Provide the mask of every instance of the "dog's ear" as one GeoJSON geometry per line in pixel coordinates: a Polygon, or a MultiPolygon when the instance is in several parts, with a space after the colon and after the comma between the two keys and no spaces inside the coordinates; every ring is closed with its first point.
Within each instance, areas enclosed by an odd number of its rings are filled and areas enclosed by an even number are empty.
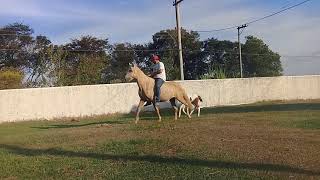
{"type": "Polygon", "coordinates": [[[202,96],[198,96],[199,100],[202,102],[203,102],[202,98],[200,97],[202,96]]]}

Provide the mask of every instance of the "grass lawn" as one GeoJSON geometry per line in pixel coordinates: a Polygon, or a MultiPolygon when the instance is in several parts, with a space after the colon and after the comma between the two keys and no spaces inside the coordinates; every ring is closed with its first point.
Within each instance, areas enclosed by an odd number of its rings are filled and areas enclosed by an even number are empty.
{"type": "Polygon", "coordinates": [[[267,102],[250,105],[209,108],[203,109],[200,118],[194,116],[191,120],[184,118],[174,121],[172,112],[167,110],[162,111],[163,122],[157,123],[155,113],[143,112],[140,123],[135,126],[133,115],[124,115],[100,117],[80,120],[37,121],[0,124],[0,179],[256,179],[320,179],[320,101],[301,101],[299,102],[267,102]]]}

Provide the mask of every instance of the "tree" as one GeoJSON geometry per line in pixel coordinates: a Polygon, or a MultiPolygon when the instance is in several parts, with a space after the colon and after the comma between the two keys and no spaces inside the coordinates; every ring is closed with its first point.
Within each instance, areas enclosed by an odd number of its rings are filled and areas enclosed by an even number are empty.
{"type": "Polygon", "coordinates": [[[49,72],[48,76],[49,76],[53,86],[63,86],[67,82],[65,77],[67,74],[68,69],[66,67],[66,58],[68,55],[68,51],[65,51],[63,46],[54,45],[52,49],[52,56],[51,54],[52,65],[49,72]]]}
{"type": "MultiPolygon", "coordinates": [[[[167,76],[167,79],[170,80],[180,79],[180,63],[178,55],[178,48],[176,40],[177,38],[177,33],[175,29],[166,29],[168,30],[163,30],[154,34],[153,37],[153,41],[148,48],[157,50],[157,54],[160,55],[161,59],[165,64],[167,76]]],[[[201,42],[199,38],[199,34],[197,32],[189,31],[182,29],[182,42],[184,65],[184,69],[185,79],[195,79],[198,71],[201,71],[200,53],[201,46],[201,42]]]]}
{"type": "Polygon", "coordinates": [[[203,67],[204,67],[203,61],[201,61],[202,57],[201,52],[202,44],[200,40],[200,36],[197,32],[193,31],[189,32],[183,29],[182,30],[182,40],[183,44],[182,47],[184,51],[183,52],[184,68],[185,79],[197,79],[199,75],[199,73],[203,71],[203,67]]]}
{"type": "Polygon", "coordinates": [[[59,63],[60,70],[58,80],[59,84],[64,85],[75,85],[92,84],[103,83],[103,74],[104,70],[107,66],[110,60],[109,56],[106,52],[110,47],[107,39],[98,39],[94,37],[90,36],[85,36],[80,39],[73,39],[71,43],[66,44],[63,48],[63,51],[66,51],[64,59],[61,61],[59,63]]]}
{"type": "MultiPolygon", "coordinates": [[[[176,29],[168,29],[157,32],[152,36],[152,42],[143,44],[118,43],[120,44],[109,45],[108,39],[100,39],[90,36],[84,36],[79,39],[73,39],[70,43],[60,46],[52,44],[50,40],[45,36],[40,36],[32,37],[33,29],[26,25],[19,23],[14,23],[0,28],[0,69],[10,69],[26,76],[25,80],[28,87],[57,86],[125,82],[124,77],[129,63],[134,62],[139,64],[143,71],[149,72],[152,64],[150,58],[152,54],[156,54],[160,56],[166,67],[167,80],[173,80],[180,79],[180,63],[178,55],[177,34],[176,29]]],[[[240,76],[238,43],[224,40],[218,40],[214,38],[210,38],[200,42],[200,35],[196,32],[182,29],[182,42],[185,79],[214,78],[231,78],[240,76]]],[[[248,36],[242,50],[243,68],[245,77],[263,76],[277,76],[281,75],[283,71],[280,60],[280,55],[272,51],[262,40],[252,36],[248,36]]]]}
{"type": "Polygon", "coordinates": [[[210,38],[210,39],[203,41],[202,62],[206,64],[203,68],[202,73],[202,75],[209,74],[213,72],[224,72],[226,77],[236,77],[240,74],[238,58],[237,53],[237,43],[225,40],[221,41],[218,40],[214,38],[210,38]]]}
{"type": "Polygon", "coordinates": [[[147,43],[149,44],[135,44],[133,45],[134,53],[134,61],[140,66],[141,70],[145,71],[146,73],[149,72],[150,72],[150,68],[152,63],[150,60],[151,55],[155,52],[150,51],[150,44],[152,43],[147,43]]]}
{"type": "Polygon", "coordinates": [[[269,49],[268,45],[265,44],[262,40],[252,36],[248,36],[247,38],[246,36],[246,42],[243,46],[243,68],[245,77],[257,77],[278,76],[282,75],[282,71],[283,71],[280,59],[280,54],[276,53],[269,49]]]}
{"type": "Polygon", "coordinates": [[[52,45],[50,40],[45,36],[37,36],[30,51],[31,54],[28,60],[28,62],[26,66],[26,70],[28,75],[27,82],[26,82],[28,87],[42,87],[51,86],[52,84],[49,74],[52,69],[53,64],[52,60],[53,52],[53,45],[52,45]]]}
{"type": "Polygon", "coordinates": [[[166,74],[167,80],[174,80],[179,78],[179,65],[176,60],[178,57],[177,44],[176,40],[177,34],[176,36],[176,31],[170,29],[164,30],[163,30],[154,34],[152,37],[152,42],[148,45],[151,52],[148,59],[147,60],[146,64],[147,64],[149,68],[149,72],[151,67],[152,63],[150,59],[151,54],[156,54],[160,56],[161,60],[165,65],[166,70],[166,74]]]}
{"type": "Polygon", "coordinates": [[[117,44],[113,45],[112,49],[112,53],[111,55],[112,59],[110,65],[107,70],[106,77],[106,81],[109,83],[116,83],[125,82],[125,75],[129,67],[129,63],[135,62],[136,56],[133,45],[129,43],[119,43],[121,44],[117,44]]]}
{"type": "Polygon", "coordinates": [[[31,35],[33,34],[33,30],[28,26],[20,23],[13,23],[15,24],[10,24],[2,28],[0,28],[0,49],[4,49],[4,51],[0,51],[0,69],[6,67],[21,68],[27,65],[27,60],[29,59],[30,55],[29,50],[32,46],[33,42],[33,39],[31,35]]]}
{"type": "Polygon", "coordinates": [[[35,87],[48,86],[50,79],[47,74],[52,64],[50,59],[52,51],[52,45],[50,40],[45,36],[38,36],[34,39],[32,36],[34,30],[27,25],[19,23],[13,23],[15,24],[10,24],[0,29],[0,48],[4,50],[0,52],[0,69],[5,68],[13,68],[23,73],[27,77],[24,82],[26,87],[35,87]]]}

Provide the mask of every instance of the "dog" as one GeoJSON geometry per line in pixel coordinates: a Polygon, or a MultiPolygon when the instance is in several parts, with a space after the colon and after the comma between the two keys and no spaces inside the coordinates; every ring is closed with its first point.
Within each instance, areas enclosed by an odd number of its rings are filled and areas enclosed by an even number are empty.
{"type": "MultiPolygon", "coordinates": [[[[201,106],[201,102],[203,102],[202,98],[201,97],[201,96],[194,94],[196,95],[191,96],[190,99],[191,102],[194,106],[193,110],[190,112],[190,116],[194,111],[194,110],[198,110],[197,111],[198,118],[200,116],[201,106]]],[[[181,111],[182,111],[186,114],[187,114],[185,110],[185,106],[183,103],[179,108],[179,119],[181,116],[181,111]]]]}

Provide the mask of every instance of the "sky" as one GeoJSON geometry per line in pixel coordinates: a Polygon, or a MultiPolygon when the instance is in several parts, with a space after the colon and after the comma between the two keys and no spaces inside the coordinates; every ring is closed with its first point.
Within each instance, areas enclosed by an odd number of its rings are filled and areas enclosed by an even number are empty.
{"type": "MultiPolygon", "coordinates": [[[[151,41],[153,34],[161,30],[176,28],[175,10],[172,4],[173,0],[75,0],[71,1],[61,0],[1,0],[0,9],[0,27],[16,22],[26,24],[33,28],[36,35],[45,35],[55,44],[62,44],[70,42],[70,39],[90,35],[100,38],[108,38],[111,43],[146,43],[151,41]]],[[[243,32],[240,41],[245,42],[245,36],[252,35],[262,39],[268,45],[270,49],[280,54],[285,75],[320,75],[320,5],[320,0],[312,0],[302,5],[261,21],[249,25],[243,32]]],[[[247,22],[267,15],[303,1],[304,0],[230,0],[226,1],[216,0],[185,0],[180,4],[181,20],[181,26],[187,30],[202,31],[225,28],[243,24],[247,22]]],[[[237,30],[235,28],[227,31],[200,33],[201,40],[212,37],[222,40],[237,41],[237,30]]]]}

